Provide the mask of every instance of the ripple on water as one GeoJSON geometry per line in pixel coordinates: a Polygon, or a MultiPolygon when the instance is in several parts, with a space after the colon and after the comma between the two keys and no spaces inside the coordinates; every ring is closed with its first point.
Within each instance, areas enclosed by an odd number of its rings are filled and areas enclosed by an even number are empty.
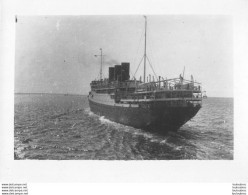
{"type": "Polygon", "coordinates": [[[15,137],[14,141],[15,147],[14,153],[15,159],[51,159],[55,160],[76,159],[103,159],[108,160],[112,159],[133,160],[149,159],[170,160],[193,159],[233,159],[233,104],[232,100],[216,98],[209,98],[203,102],[203,107],[195,117],[176,132],[170,132],[165,135],[161,135],[122,125],[111,121],[103,117],[100,117],[90,111],[86,96],[45,96],[29,96],[15,96],[15,137]]]}

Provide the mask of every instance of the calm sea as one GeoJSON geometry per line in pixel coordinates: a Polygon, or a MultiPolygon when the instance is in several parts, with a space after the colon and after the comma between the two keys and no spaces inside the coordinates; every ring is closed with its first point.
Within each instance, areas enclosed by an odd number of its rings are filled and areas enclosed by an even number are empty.
{"type": "Polygon", "coordinates": [[[160,135],[147,132],[134,128],[115,123],[94,114],[90,111],[88,103],[87,96],[65,95],[20,95],[15,95],[14,143],[15,159],[40,159],[63,160],[81,159],[128,160],[171,160],[192,159],[205,160],[224,159],[229,160],[233,159],[233,98],[209,98],[203,100],[203,107],[194,118],[183,126],[176,132],[170,132],[166,135],[160,135]]]}

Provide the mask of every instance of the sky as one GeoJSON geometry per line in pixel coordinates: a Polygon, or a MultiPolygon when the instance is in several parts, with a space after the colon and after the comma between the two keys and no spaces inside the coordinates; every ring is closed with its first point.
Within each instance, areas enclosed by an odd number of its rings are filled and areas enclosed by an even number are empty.
{"type": "MultiPolygon", "coordinates": [[[[15,93],[60,93],[87,94],[90,90],[90,82],[95,79],[99,78],[100,66],[100,58],[93,55],[100,55],[100,48],[102,48],[104,56],[103,71],[103,76],[108,77],[108,67],[125,62],[130,62],[132,78],[144,53],[144,17],[141,15],[119,16],[89,16],[17,16],[16,29],[15,70],[15,93]]],[[[232,17],[223,15],[147,15],[147,55],[156,74],[168,79],[177,77],[182,74],[185,66],[185,79],[190,79],[191,74],[197,82],[201,82],[203,88],[209,97],[233,97],[233,34],[232,17]]],[[[135,75],[138,79],[143,73],[143,62],[135,75]]],[[[147,75],[153,73],[148,62],[147,64],[147,75]]]]}

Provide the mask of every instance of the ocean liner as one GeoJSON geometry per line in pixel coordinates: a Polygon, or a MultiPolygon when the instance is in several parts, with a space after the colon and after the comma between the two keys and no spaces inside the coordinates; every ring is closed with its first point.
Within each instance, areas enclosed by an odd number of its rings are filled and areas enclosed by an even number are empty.
{"type": "Polygon", "coordinates": [[[145,16],[145,38],[144,55],[142,59],[142,63],[144,60],[144,77],[137,79],[134,77],[130,80],[130,63],[124,62],[109,68],[109,77],[104,79],[102,77],[102,59],[103,55],[102,48],[99,56],[101,57],[100,80],[95,80],[90,83],[91,89],[88,96],[89,103],[91,111],[96,114],[104,117],[112,121],[137,128],[153,131],[164,132],[177,130],[188,121],[197,114],[202,104],[202,97],[201,84],[194,81],[193,76],[191,76],[191,80],[184,79],[184,73],[177,78],[169,79],[165,79],[160,76],[151,78],[151,75],[146,76],[146,60],[150,61],[146,53],[147,19],[145,16]]]}

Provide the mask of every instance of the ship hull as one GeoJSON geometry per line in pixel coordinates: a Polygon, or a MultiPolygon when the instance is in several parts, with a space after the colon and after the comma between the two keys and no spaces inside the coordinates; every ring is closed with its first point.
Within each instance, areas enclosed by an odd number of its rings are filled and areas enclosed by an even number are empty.
{"type": "Polygon", "coordinates": [[[91,111],[99,116],[103,116],[108,119],[115,122],[125,125],[150,131],[158,132],[162,133],[170,131],[176,131],[189,120],[194,117],[201,107],[200,105],[192,106],[194,105],[182,106],[178,105],[178,106],[170,106],[165,102],[152,102],[139,104],[134,107],[131,106],[127,107],[112,105],[108,105],[95,102],[89,99],[89,103],[91,111]]]}

